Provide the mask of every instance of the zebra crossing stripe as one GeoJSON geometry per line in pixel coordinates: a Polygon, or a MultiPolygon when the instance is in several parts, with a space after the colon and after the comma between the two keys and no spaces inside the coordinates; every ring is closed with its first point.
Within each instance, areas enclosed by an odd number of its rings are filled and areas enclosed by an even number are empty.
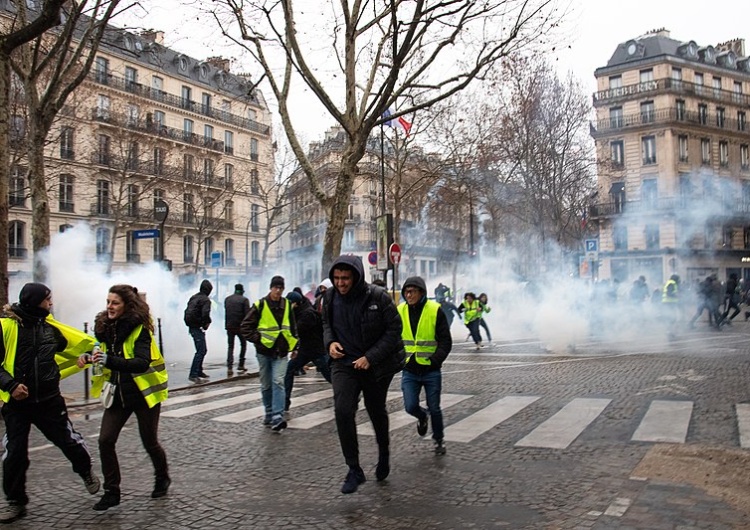
{"type": "Polygon", "coordinates": [[[445,441],[467,443],[511,417],[540,398],[540,396],[506,396],[481,410],[446,428],[445,441]]]}
{"type": "Polygon", "coordinates": [[[516,443],[516,447],[531,447],[561,449],[567,448],[601,413],[609,404],[612,400],[603,398],[575,398],[564,406],[561,410],[545,421],[516,443]]]}
{"type": "MultiPolygon", "coordinates": [[[[402,410],[398,412],[389,414],[389,431],[393,431],[408,425],[416,425],[416,419],[405,411],[402,410]]],[[[471,395],[455,394],[445,394],[441,396],[441,409],[445,409],[471,397],[471,395]]],[[[374,436],[374,430],[370,421],[357,425],[358,434],[374,436]]],[[[426,408],[426,403],[421,403],[422,406],[426,408]]]]}
{"type": "MultiPolygon", "coordinates": [[[[307,430],[335,419],[335,411],[333,407],[328,408],[296,418],[293,417],[288,423],[288,427],[294,429],[307,430]]],[[[402,395],[398,392],[388,392],[386,400],[391,401],[397,399],[402,395]]],[[[364,408],[362,400],[358,404],[358,411],[364,408]]],[[[292,405],[305,404],[298,400],[295,400],[292,405]]]]}
{"type": "Polygon", "coordinates": [[[745,448],[750,448],[750,404],[736,404],[736,411],[740,443],[740,447],[745,448]]]}
{"type": "MultiPolygon", "coordinates": [[[[211,418],[211,421],[230,423],[240,423],[265,416],[265,409],[262,404],[261,406],[243,410],[233,413],[211,418]]],[[[329,389],[305,395],[296,399],[295,404],[299,406],[304,405],[325,399],[332,399],[332,391],[329,389]]]]}
{"type": "Polygon", "coordinates": [[[214,410],[231,406],[258,401],[260,397],[258,392],[253,392],[230,398],[217,400],[197,405],[189,406],[173,410],[169,410],[161,413],[162,417],[180,418],[214,410]]]}
{"type": "Polygon", "coordinates": [[[246,384],[241,386],[236,386],[227,388],[223,388],[207,391],[194,393],[177,397],[170,397],[162,403],[162,408],[179,404],[203,400],[215,397],[238,392],[243,391],[247,392],[250,387],[246,384]]]}
{"type": "Polygon", "coordinates": [[[635,441],[677,443],[685,443],[693,407],[693,401],[677,401],[653,400],[640,424],[631,439],[635,441]]]}

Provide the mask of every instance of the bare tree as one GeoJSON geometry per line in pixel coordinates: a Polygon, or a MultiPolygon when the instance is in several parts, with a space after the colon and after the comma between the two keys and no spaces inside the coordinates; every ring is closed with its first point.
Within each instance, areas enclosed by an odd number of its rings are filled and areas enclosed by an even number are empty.
{"type": "Polygon", "coordinates": [[[64,23],[55,31],[42,34],[18,48],[11,56],[12,67],[25,87],[28,110],[28,160],[32,207],[32,238],[34,255],[33,276],[36,281],[45,281],[47,274],[44,263],[39,259],[39,252],[50,245],[50,215],[48,195],[46,189],[44,148],[47,136],[59,112],[72,92],[85,80],[92,66],[109,21],[116,15],[120,0],[81,0],[77,2],[66,3],[64,23]]]}
{"type": "MultiPolygon", "coordinates": [[[[59,23],[61,10],[68,0],[45,0],[39,12],[30,15],[23,0],[13,1],[17,17],[3,22],[3,27],[0,33],[0,143],[0,213],[0,249],[7,248],[8,244],[8,187],[10,166],[10,148],[9,150],[11,95],[11,56],[14,50],[35,39],[59,23]]],[[[0,251],[0,304],[6,304],[8,300],[8,254],[0,251]]]]}
{"type": "Polygon", "coordinates": [[[283,127],[292,148],[308,178],[313,194],[325,209],[328,219],[322,259],[324,269],[340,251],[349,199],[371,131],[384,120],[384,111],[398,107],[391,117],[396,118],[430,106],[464,89],[475,79],[484,77],[499,60],[539,41],[557,16],[552,0],[459,0],[434,4],[425,0],[341,3],[331,2],[325,14],[314,8],[296,11],[294,0],[268,1],[223,0],[224,9],[217,8],[212,12],[225,35],[242,44],[263,69],[278,103],[283,127]],[[329,194],[298,139],[289,108],[293,84],[300,79],[330,115],[346,131],[346,143],[333,192],[329,194]]]}

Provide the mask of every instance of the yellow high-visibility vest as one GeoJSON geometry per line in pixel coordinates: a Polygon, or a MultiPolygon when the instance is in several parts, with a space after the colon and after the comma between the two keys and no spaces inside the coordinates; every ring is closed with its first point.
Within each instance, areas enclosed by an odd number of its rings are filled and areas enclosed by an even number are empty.
{"type": "Polygon", "coordinates": [[[667,281],[663,288],[662,297],[662,303],[678,303],[678,286],[675,281],[670,279],[671,280],[667,281]],[[674,287],[673,296],[668,296],[668,289],[671,283],[674,287]]]}
{"type": "Polygon", "coordinates": [[[481,310],[479,301],[475,299],[471,304],[468,304],[467,301],[462,302],[464,309],[463,314],[464,320],[464,324],[468,324],[470,322],[481,318],[481,310]]]}
{"type": "MultiPolygon", "coordinates": [[[[57,352],[54,358],[59,368],[61,380],[82,370],[76,363],[79,356],[93,348],[95,339],[89,335],[77,329],[57,321],[49,314],[46,318],[46,322],[58,329],[67,341],[67,348],[62,352],[57,352]]],[[[0,318],[0,324],[2,325],[5,350],[5,355],[2,366],[10,375],[14,375],[14,367],[18,336],[18,322],[12,318],[0,318]]],[[[10,393],[0,390],[0,400],[7,403],[10,399],[10,393]]]]}
{"type": "Polygon", "coordinates": [[[291,304],[286,300],[282,298],[284,305],[284,313],[281,327],[278,323],[270,308],[268,303],[264,301],[262,309],[260,307],[260,300],[254,303],[255,307],[260,309],[261,315],[258,324],[257,330],[261,337],[261,342],[266,348],[271,349],[275,343],[279,335],[282,334],[286,340],[290,351],[296,346],[298,339],[292,335],[291,331],[290,316],[290,310],[291,304]]]}
{"type": "MultiPolygon", "coordinates": [[[[154,339],[153,333],[149,332],[150,338],[150,355],[151,361],[149,367],[145,372],[138,374],[132,374],[134,381],[141,392],[150,408],[167,399],[168,395],[168,376],[164,359],[154,339]]],[[[126,359],[131,359],[135,357],[134,351],[136,339],[140,336],[143,326],[139,324],[123,343],[123,354],[126,359]]],[[[102,376],[92,376],[91,396],[95,398],[100,396],[103,384],[111,378],[111,370],[105,367],[102,376]]],[[[101,344],[102,351],[106,352],[106,344],[101,344]]]]}
{"type": "Polygon", "coordinates": [[[431,364],[430,358],[435,352],[437,348],[436,333],[436,327],[438,312],[441,308],[440,304],[431,300],[427,300],[424,306],[417,327],[416,338],[412,332],[412,327],[410,321],[409,311],[407,303],[403,303],[398,306],[398,310],[402,320],[402,338],[407,355],[414,356],[417,364],[427,365],[431,364]]]}

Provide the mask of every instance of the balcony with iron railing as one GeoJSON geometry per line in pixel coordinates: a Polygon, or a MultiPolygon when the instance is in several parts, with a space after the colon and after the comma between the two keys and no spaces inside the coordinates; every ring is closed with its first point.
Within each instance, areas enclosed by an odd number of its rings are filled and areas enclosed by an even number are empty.
{"type": "Polygon", "coordinates": [[[245,129],[266,136],[270,136],[270,126],[258,122],[220,109],[216,109],[152,87],[146,86],[112,74],[93,70],[89,75],[89,79],[99,84],[109,86],[115,89],[127,92],[177,108],[185,110],[245,129]]]}
{"type": "Polygon", "coordinates": [[[683,96],[692,96],[698,98],[717,101],[742,107],[750,107],[750,95],[711,87],[705,85],[669,78],[658,79],[595,92],[593,96],[594,106],[610,105],[618,101],[645,96],[655,95],[661,93],[671,93],[683,96]]]}
{"type": "Polygon", "coordinates": [[[589,205],[589,218],[594,219],[613,217],[628,214],[667,214],[671,213],[688,214],[698,208],[705,209],[710,207],[710,211],[722,212],[722,216],[739,217],[750,220],[750,199],[730,199],[695,197],[681,197],[662,197],[646,200],[622,201],[614,201],[589,205]]]}
{"type": "Polygon", "coordinates": [[[684,124],[717,131],[736,132],[750,135],[750,130],[745,121],[724,117],[715,113],[711,113],[699,111],[691,111],[674,108],[668,108],[616,116],[592,121],[590,125],[590,132],[595,138],[610,134],[620,134],[625,130],[632,130],[660,125],[684,124]]]}

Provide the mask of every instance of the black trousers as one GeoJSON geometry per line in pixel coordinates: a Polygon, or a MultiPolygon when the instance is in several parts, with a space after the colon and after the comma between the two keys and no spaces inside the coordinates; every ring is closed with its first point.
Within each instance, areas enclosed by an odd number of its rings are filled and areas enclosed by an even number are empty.
{"type": "Polygon", "coordinates": [[[241,333],[239,328],[230,328],[226,330],[228,339],[227,360],[228,366],[232,366],[234,361],[235,338],[239,339],[240,344],[239,365],[244,366],[246,360],[247,342],[243,335],[241,333]]]}
{"type": "Polygon", "coordinates": [[[356,425],[356,414],[361,393],[364,397],[365,406],[373,426],[380,454],[389,454],[389,423],[386,405],[387,392],[393,376],[384,377],[378,380],[374,377],[372,369],[366,370],[356,370],[350,365],[344,365],[334,362],[331,368],[332,385],[334,393],[334,403],[336,424],[340,443],[346,463],[351,467],[359,467],[359,450],[356,425]]]}
{"type": "Polygon", "coordinates": [[[116,443],[121,431],[131,414],[135,413],[137,420],[142,443],[152,461],[156,480],[168,478],[168,466],[165,452],[158,440],[158,428],[161,404],[158,404],[151,408],[144,404],[135,408],[123,407],[118,395],[112,406],[104,411],[99,438],[99,447],[105,491],[119,492],[121,480],[119,464],[116,452],[116,443]]]}
{"type": "Polygon", "coordinates": [[[6,453],[3,460],[3,487],[7,500],[24,506],[29,500],[26,493],[26,476],[29,465],[28,446],[31,425],[35,425],[49,441],[61,449],[66,458],[72,463],[73,471],[80,475],[89,472],[92,467],[91,457],[82,435],[75,431],[67,413],[65,402],[62,396],[58,395],[54,398],[37,403],[27,400],[17,401],[13,400],[2,407],[2,413],[6,428],[6,433],[3,439],[3,443],[6,453]]]}

